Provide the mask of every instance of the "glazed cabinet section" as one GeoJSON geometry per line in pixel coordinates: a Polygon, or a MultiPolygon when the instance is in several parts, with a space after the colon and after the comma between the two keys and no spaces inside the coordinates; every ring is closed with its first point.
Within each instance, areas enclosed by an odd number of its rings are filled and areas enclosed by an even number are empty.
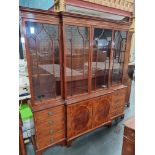
{"type": "Polygon", "coordinates": [[[55,144],[65,139],[65,110],[63,104],[62,106],[58,106],[54,108],[51,108],[37,112],[34,112],[35,127],[36,133],[36,145],[38,150],[40,150],[44,148],[53,144],[55,144]]]}

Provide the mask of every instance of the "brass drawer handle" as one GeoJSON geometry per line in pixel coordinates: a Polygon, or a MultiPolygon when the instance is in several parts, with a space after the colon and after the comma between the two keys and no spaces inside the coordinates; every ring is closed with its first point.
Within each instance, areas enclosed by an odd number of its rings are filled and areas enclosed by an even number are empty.
{"type": "Polygon", "coordinates": [[[53,125],[54,123],[54,121],[48,121],[48,125],[53,125]]]}
{"type": "Polygon", "coordinates": [[[50,140],[51,143],[55,142],[54,141],[54,137],[51,137],[50,140]]]}
{"type": "Polygon", "coordinates": [[[131,133],[131,136],[134,137],[134,133],[131,133]]]}
{"type": "Polygon", "coordinates": [[[52,112],[48,112],[48,116],[51,116],[55,114],[52,112]]]}
{"type": "Polygon", "coordinates": [[[50,131],[50,134],[54,134],[54,130],[52,128],[50,131]]]}

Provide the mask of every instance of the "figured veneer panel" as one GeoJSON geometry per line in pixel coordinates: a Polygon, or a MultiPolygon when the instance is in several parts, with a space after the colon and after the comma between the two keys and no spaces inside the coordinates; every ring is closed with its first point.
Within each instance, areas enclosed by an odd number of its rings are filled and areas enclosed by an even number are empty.
{"type": "Polygon", "coordinates": [[[67,108],[67,134],[68,138],[70,138],[79,134],[92,128],[92,105],[89,101],[88,99],[87,101],[85,101],[75,104],[69,105],[67,108]]]}
{"type": "Polygon", "coordinates": [[[102,96],[95,99],[92,99],[93,107],[93,127],[95,127],[105,123],[109,121],[110,121],[110,106],[112,102],[112,95],[104,95],[106,96],[102,96]]]}

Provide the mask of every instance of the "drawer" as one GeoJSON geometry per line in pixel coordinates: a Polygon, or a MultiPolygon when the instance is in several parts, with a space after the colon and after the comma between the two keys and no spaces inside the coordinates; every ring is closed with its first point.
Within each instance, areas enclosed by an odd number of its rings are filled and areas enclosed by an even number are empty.
{"type": "Polygon", "coordinates": [[[116,99],[116,96],[113,100],[112,108],[116,108],[120,107],[125,106],[125,95],[124,98],[121,98],[117,97],[116,99]]]}
{"type": "Polygon", "coordinates": [[[126,89],[123,89],[115,91],[113,95],[113,99],[112,108],[115,108],[113,109],[120,107],[121,106],[125,106],[125,100],[126,92],[125,94],[126,89]]]}
{"type": "Polygon", "coordinates": [[[124,107],[119,107],[121,108],[118,108],[111,112],[111,116],[114,117],[123,113],[124,113],[124,107]]]}
{"type": "Polygon", "coordinates": [[[56,124],[64,124],[65,120],[65,119],[64,115],[60,114],[55,116],[45,119],[47,120],[39,120],[35,121],[35,125],[38,130],[48,127],[53,127],[58,125],[56,124]]]}
{"type": "Polygon", "coordinates": [[[64,106],[57,106],[59,107],[51,108],[41,111],[37,112],[34,113],[35,120],[38,124],[39,122],[42,123],[46,120],[50,118],[51,120],[52,118],[53,117],[57,115],[61,115],[64,116],[64,106]]]}
{"type": "Polygon", "coordinates": [[[122,107],[122,104],[113,104],[112,107],[112,111],[116,111],[116,109],[118,109],[122,107]]]}
{"type": "Polygon", "coordinates": [[[126,136],[129,140],[134,141],[135,141],[135,131],[132,130],[132,129],[125,127],[124,130],[124,136],[126,136]]]}
{"type": "Polygon", "coordinates": [[[49,146],[50,145],[54,144],[61,141],[65,139],[65,132],[63,131],[61,132],[60,132],[56,134],[48,136],[43,137],[45,138],[37,139],[36,137],[36,144],[38,149],[42,149],[49,146]]]}
{"type": "Polygon", "coordinates": [[[115,96],[120,96],[118,97],[123,96],[126,94],[126,88],[122,88],[122,89],[115,90],[114,95],[115,96]]]}
{"type": "Polygon", "coordinates": [[[129,140],[128,138],[124,137],[123,140],[123,146],[122,151],[122,155],[135,155],[135,143],[129,140]]]}
{"type": "Polygon", "coordinates": [[[60,132],[65,131],[65,125],[63,124],[57,124],[57,126],[48,128],[43,128],[41,131],[41,129],[36,131],[36,136],[38,139],[45,138],[43,137],[53,135],[60,132]]]}

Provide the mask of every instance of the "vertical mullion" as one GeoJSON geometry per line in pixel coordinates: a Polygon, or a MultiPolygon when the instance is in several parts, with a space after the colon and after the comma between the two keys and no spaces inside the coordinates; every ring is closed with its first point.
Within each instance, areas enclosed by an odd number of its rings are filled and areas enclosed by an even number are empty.
{"type": "Polygon", "coordinates": [[[62,26],[61,27],[63,35],[62,39],[63,45],[63,51],[62,49],[63,53],[63,74],[64,88],[63,93],[64,91],[63,95],[64,93],[64,98],[66,101],[67,97],[67,83],[66,74],[68,76],[66,73],[66,32],[65,25],[63,21],[63,16],[61,20],[62,20],[62,26]]]}
{"type": "Polygon", "coordinates": [[[62,60],[63,46],[63,40],[62,36],[63,38],[62,34],[61,25],[59,22],[58,29],[58,38],[59,36],[58,42],[58,46],[59,52],[58,50],[59,54],[59,64],[60,68],[59,73],[60,73],[60,77],[59,77],[61,81],[60,80],[61,94],[62,99],[63,97],[63,76],[65,75],[63,75],[62,60]]]}
{"type": "Polygon", "coordinates": [[[38,62],[39,60],[38,53],[38,49],[36,48],[40,45],[38,45],[39,43],[37,41],[37,37],[36,35],[35,42],[35,48],[37,60],[37,78],[39,81],[39,86],[40,98],[41,102],[42,100],[42,92],[41,94],[42,90],[41,92],[40,78],[40,74],[38,62]]]}
{"type": "MultiPolygon", "coordinates": [[[[55,87],[55,91],[54,89],[55,93],[55,99],[56,97],[56,86],[55,73],[55,61],[54,48],[54,44],[53,40],[51,40],[52,42],[52,56],[53,70],[53,76],[55,87]]],[[[53,81],[53,80],[52,79],[52,81],[53,81]]]]}
{"type": "Polygon", "coordinates": [[[96,58],[96,62],[95,75],[95,91],[96,89],[96,73],[98,60],[98,50],[97,48],[96,58]]]}
{"type": "Polygon", "coordinates": [[[89,46],[88,61],[88,76],[89,74],[88,79],[88,93],[91,93],[92,89],[92,59],[93,61],[92,57],[93,59],[92,53],[93,55],[93,28],[91,25],[89,28],[89,46]]]}
{"type": "Polygon", "coordinates": [[[107,85],[105,84],[106,78],[106,63],[107,53],[106,51],[105,58],[105,63],[104,68],[105,66],[104,71],[104,85],[107,85]]]}
{"type": "Polygon", "coordinates": [[[113,65],[113,53],[114,53],[113,49],[114,35],[114,30],[112,30],[112,34],[111,43],[110,55],[109,60],[109,67],[108,80],[108,89],[111,85],[112,83],[112,79],[113,65]]]}
{"type": "Polygon", "coordinates": [[[125,82],[128,77],[128,73],[127,72],[128,68],[128,64],[129,58],[128,60],[130,53],[130,48],[132,36],[133,33],[131,32],[126,32],[126,42],[124,54],[124,61],[123,66],[122,77],[122,81],[121,79],[122,83],[126,83],[125,82]]]}
{"type": "Polygon", "coordinates": [[[73,44],[71,43],[73,43],[72,32],[72,27],[71,30],[71,41],[70,39],[71,47],[71,97],[73,94],[73,82],[72,77],[73,79],[72,75],[73,77],[72,68],[73,68],[72,65],[72,61],[73,53],[72,52],[73,48],[73,44]]]}

